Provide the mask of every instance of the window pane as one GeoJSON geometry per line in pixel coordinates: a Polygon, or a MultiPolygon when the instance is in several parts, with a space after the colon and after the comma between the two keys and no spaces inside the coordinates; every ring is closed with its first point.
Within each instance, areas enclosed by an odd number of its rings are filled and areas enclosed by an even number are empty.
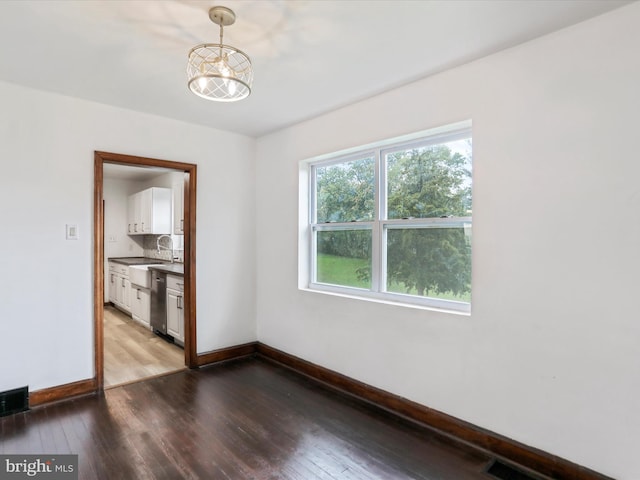
{"type": "Polygon", "coordinates": [[[316,168],[317,223],[334,222],[369,221],[374,218],[374,158],[366,158],[353,161],[316,168]]]}
{"type": "Polygon", "coordinates": [[[470,302],[471,280],[471,228],[469,224],[465,227],[443,227],[387,229],[387,291],[426,297],[470,302]]]}
{"type": "Polygon", "coordinates": [[[387,175],[387,219],[416,218],[430,218],[446,216],[471,216],[471,171],[472,165],[471,138],[441,144],[426,146],[393,152],[386,155],[387,175]]]}
{"type": "Polygon", "coordinates": [[[317,245],[316,281],[319,283],[371,289],[371,247],[372,235],[371,230],[360,230],[344,230],[318,231],[316,239],[317,245]]]}

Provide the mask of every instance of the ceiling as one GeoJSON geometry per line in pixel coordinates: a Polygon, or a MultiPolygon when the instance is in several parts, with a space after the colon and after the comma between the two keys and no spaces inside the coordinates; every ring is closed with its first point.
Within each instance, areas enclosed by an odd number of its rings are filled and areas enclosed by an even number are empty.
{"type": "Polygon", "coordinates": [[[584,20],[631,2],[624,0],[435,0],[431,1],[289,0],[82,0],[4,0],[0,2],[0,80],[257,137],[478,58],[584,20]],[[238,103],[209,102],[190,93],[186,85],[186,60],[189,49],[202,42],[217,43],[219,28],[208,19],[208,9],[218,3],[234,9],[238,21],[225,29],[224,42],[245,51],[255,64],[252,96],[238,103]]]}
{"type": "Polygon", "coordinates": [[[147,181],[160,175],[167,173],[176,171],[176,170],[157,167],[138,166],[118,164],[109,163],[105,162],[103,165],[103,178],[108,179],[136,181],[136,182],[147,181]]]}

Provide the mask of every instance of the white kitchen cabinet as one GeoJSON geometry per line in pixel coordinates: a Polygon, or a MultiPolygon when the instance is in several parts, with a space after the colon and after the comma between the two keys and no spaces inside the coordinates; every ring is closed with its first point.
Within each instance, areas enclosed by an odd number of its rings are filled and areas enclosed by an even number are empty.
{"type": "Polygon", "coordinates": [[[141,214],[142,209],[141,206],[142,198],[139,192],[130,196],[128,200],[128,208],[127,233],[130,235],[137,235],[142,234],[142,229],[141,225],[142,221],[141,214]]]}
{"type": "Polygon", "coordinates": [[[136,234],[136,224],[137,218],[139,214],[139,199],[137,199],[135,194],[128,197],[128,201],[127,218],[127,234],[132,235],[136,234]]]}
{"type": "Polygon", "coordinates": [[[173,202],[173,233],[176,235],[184,235],[184,180],[181,180],[174,183],[172,188],[173,202]]]}
{"type": "Polygon", "coordinates": [[[128,277],[123,276],[120,278],[118,291],[119,293],[118,298],[124,310],[130,313],[131,311],[131,286],[130,281],[128,277]]]}
{"type": "Polygon", "coordinates": [[[170,188],[153,187],[131,195],[128,200],[128,212],[127,231],[129,235],[160,234],[171,234],[171,197],[172,193],[170,188]]]}
{"type": "Polygon", "coordinates": [[[110,302],[115,304],[117,299],[117,273],[116,268],[114,263],[109,262],[109,278],[108,297],[110,302]]]}
{"type": "MultiPolygon", "coordinates": [[[[154,195],[157,203],[160,196],[158,192],[154,193],[154,189],[148,189],[138,193],[140,200],[140,212],[139,214],[141,230],[142,234],[157,233],[165,233],[164,231],[155,233],[154,228],[153,222],[154,218],[153,211],[155,206],[156,214],[162,209],[162,205],[154,205],[154,195]]],[[[170,215],[170,211],[166,212],[170,215]]],[[[168,217],[169,223],[170,221],[170,217],[168,217]]]]}
{"type": "Polygon", "coordinates": [[[182,277],[167,275],[166,303],[167,307],[167,334],[172,336],[176,344],[184,345],[184,281],[182,277]]]}
{"type": "Polygon", "coordinates": [[[137,285],[131,285],[131,310],[132,318],[148,327],[150,326],[150,289],[141,287],[137,285]]]}
{"type": "Polygon", "coordinates": [[[121,309],[129,313],[131,312],[131,286],[129,278],[129,267],[124,265],[113,262],[109,262],[109,300],[121,309]]]}

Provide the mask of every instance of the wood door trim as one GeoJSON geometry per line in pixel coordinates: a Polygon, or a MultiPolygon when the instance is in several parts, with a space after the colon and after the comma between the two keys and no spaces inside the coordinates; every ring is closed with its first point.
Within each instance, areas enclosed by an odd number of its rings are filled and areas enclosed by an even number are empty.
{"type": "Polygon", "coordinates": [[[103,181],[103,159],[98,157],[97,151],[94,156],[94,260],[93,264],[94,278],[93,290],[94,302],[94,374],[95,388],[99,391],[103,390],[104,378],[104,313],[103,309],[104,299],[104,214],[103,181]]]}
{"type": "Polygon", "coordinates": [[[94,303],[94,331],[95,385],[98,392],[104,389],[104,340],[103,336],[104,272],[104,232],[103,228],[104,212],[102,207],[104,198],[103,181],[103,168],[105,163],[135,166],[160,167],[185,172],[184,210],[185,216],[184,235],[184,262],[185,296],[188,300],[185,304],[185,364],[190,368],[197,368],[196,306],[196,212],[197,168],[194,164],[99,151],[94,151],[94,303]]]}
{"type": "Polygon", "coordinates": [[[195,240],[196,238],[196,194],[197,188],[196,165],[193,165],[192,171],[187,172],[184,179],[183,198],[183,208],[185,216],[183,229],[185,237],[184,262],[184,274],[186,279],[184,296],[186,300],[184,309],[185,319],[185,324],[184,345],[186,356],[186,363],[189,368],[196,368],[198,364],[196,325],[196,284],[195,280],[196,256],[195,240]],[[186,288],[188,284],[190,288],[186,288]]]}

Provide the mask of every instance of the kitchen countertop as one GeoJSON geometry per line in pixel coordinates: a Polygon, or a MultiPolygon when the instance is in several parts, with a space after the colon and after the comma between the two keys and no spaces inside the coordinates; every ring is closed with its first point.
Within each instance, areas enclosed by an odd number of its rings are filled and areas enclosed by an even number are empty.
{"type": "Polygon", "coordinates": [[[147,257],[113,257],[108,259],[107,261],[122,264],[128,266],[136,265],[163,264],[171,265],[170,263],[165,261],[147,257]]]}
{"type": "Polygon", "coordinates": [[[180,263],[167,263],[160,265],[154,265],[148,266],[149,270],[154,270],[160,272],[182,276],[184,276],[184,265],[180,263]]]}

